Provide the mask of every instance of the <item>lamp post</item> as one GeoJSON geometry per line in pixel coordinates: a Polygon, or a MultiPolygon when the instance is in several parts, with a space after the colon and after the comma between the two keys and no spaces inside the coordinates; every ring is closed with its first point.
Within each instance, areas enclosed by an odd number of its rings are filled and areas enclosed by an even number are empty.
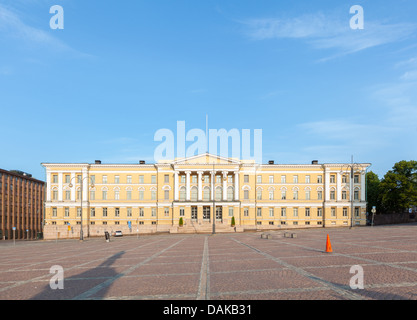
{"type": "Polygon", "coordinates": [[[342,166],[341,173],[342,175],[344,172],[348,172],[350,169],[350,192],[351,212],[351,224],[350,228],[354,227],[353,226],[354,206],[354,190],[353,186],[354,180],[354,170],[357,169],[361,169],[361,167],[359,164],[355,163],[353,163],[353,155],[352,157],[351,164],[348,164],[344,166],[342,166]]]}
{"type": "Polygon", "coordinates": [[[213,161],[213,168],[212,181],[212,185],[213,203],[213,215],[212,220],[213,218],[212,230],[212,234],[215,234],[215,221],[216,217],[215,198],[215,182],[214,184],[215,176],[215,170],[214,168],[215,166],[213,161]]]}
{"type": "MultiPolygon", "coordinates": [[[[82,241],[84,240],[83,231],[83,186],[84,180],[90,178],[87,176],[79,180],[81,185],[80,188],[80,211],[81,221],[80,227],[81,225],[80,234],[80,241],[82,241]]],[[[78,177],[73,177],[70,181],[69,187],[71,188],[73,187],[72,180],[78,177]]],[[[94,188],[94,182],[90,176],[91,187],[94,188]]],[[[87,203],[88,201],[88,192],[87,194],[87,203]]]]}

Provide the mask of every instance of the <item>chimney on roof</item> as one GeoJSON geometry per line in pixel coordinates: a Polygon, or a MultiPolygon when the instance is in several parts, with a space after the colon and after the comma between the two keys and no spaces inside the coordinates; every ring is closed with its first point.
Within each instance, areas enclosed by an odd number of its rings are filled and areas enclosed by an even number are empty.
{"type": "Polygon", "coordinates": [[[318,164],[318,160],[314,160],[313,159],[312,164],[318,164]]]}
{"type": "Polygon", "coordinates": [[[101,164],[101,160],[95,160],[95,164],[101,164]]]}
{"type": "Polygon", "coordinates": [[[270,164],[274,164],[274,160],[270,160],[269,159],[268,164],[272,165],[270,164]]]}
{"type": "Polygon", "coordinates": [[[141,160],[140,159],[139,164],[145,164],[145,160],[141,160]]]}

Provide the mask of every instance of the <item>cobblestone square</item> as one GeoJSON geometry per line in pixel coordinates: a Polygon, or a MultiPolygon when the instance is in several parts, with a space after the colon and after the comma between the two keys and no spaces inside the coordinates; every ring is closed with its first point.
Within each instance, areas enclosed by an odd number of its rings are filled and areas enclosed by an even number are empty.
{"type": "Polygon", "coordinates": [[[0,265],[0,300],[59,300],[64,299],[87,300],[107,299],[180,300],[333,300],[417,300],[417,224],[389,226],[322,229],[298,229],[296,238],[286,238],[283,231],[272,231],[270,239],[263,239],[260,232],[204,234],[161,234],[113,238],[107,243],[104,238],[92,238],[81,242],[77,240],[39,241],[0,241],[1,258],[0,265]],[[352,289],[349,283],[356,273],[351,271],[351,266],[360,266],[363,271],[363,289],[352,289]],[[50,272],[52,266],[63,267],[63,289],[53,289],[50,284],[58,274],[50,272]],[[333,252],[325,252],[326,238],[329,234],[333,252]]]}

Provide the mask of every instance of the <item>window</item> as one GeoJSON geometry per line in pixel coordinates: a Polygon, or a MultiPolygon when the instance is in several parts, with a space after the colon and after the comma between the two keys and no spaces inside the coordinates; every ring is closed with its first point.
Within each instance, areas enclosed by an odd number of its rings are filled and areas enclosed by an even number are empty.
{"type": "Polygon", "coordinates": [[[335,200],[335,190],[333,189],[331,190],[330,191],[330,200],[335,200]]]}
{"type": "Polygon", "coordinates": [[[118,175],[117,174],[114,178],[114,182],[115,184],[119,184],[120,183],[120,179],[118,175]]]}
{"type": "Polygon", "coordinates": [[[257,200],[262,200],[262,189],[258,188],[260,189],[257,189],[257,200]]]}
{"type": "Polygon", "coordinates": [[[131,200],[132,198],[132,191],[131,190],[127,190],[127,200],[131,200]]]}
{"type": "Polygon", "coordinates": [[[58,191],[57,190],[53,190],[53,200],[57,200],[58,198],[58,191]]]}
{"type": "Polygon", "coordinates": [[[204,206],[203,209],[203,219],[206,220],[210,219],[210,207],[206,206],[204,206]]]}
{"type": "Polygon", "coordinates": [[[186,197],[186,189],[185,187],[181,187],[179,191],[180,191],[179,193],[179,197],[180,201],[185,201],[186,197]]]}
{"type": "Polygon", "coordinates": [[[271,190],[269,192],[269,200],[274,200],[274,192],[275,191],[271,190]]]}
{"type": "Polygon", "coordinates": [[[221,183],[222,181],[222,179],[220,175],[217,175],[216,178],[216,183],[221,183]]]}
{"type": "Polygon", "coordinates": [[[185,211],[184,207],[180,207],[179,211],[180,213],[179,214],[182,218],[184,215],[184,209],[185,211]]]}
{"type": "Polygon", "coordinates": [[[152,184],[156,184],[156,175],[152,175],[151,178],[151,182],[152,184]]]}
{"type": "Polygon", "coordinates": [[[71,200],[71,191],[70,190],[66,190],[65,193],[65,200],[71,200]]]}
{"type": "Polygon", "coordinates": [[[305,215],[306,217],[310,217],[310,208],[305,208],[305,215]]]}
{"type": "Polygon", "coordinates": [[[70,175],[65,175],[65,183],[69,184],[70,182],[70,175]]]}
{"type": "Polygon", "coordinates": [[[165,200],[169,200],[169,190],[164,190],[164,198],[165,200]]]}
{"type": "Polygon", "coordinates": [[[233,207],[229,207],[229,217],[232,217],[233,215],[233,210],[234,212],[233,207]]]}
{"type": "Polygon", "coordinates": [[[281,208],[281,216],[284,217],[286,216],[286,208],[281,208]]]}
{"type": "Polygon", "coordinates": [[[90,178],[91,184],[93,184],[94,186],[95,182],[95,175],[91,175],[90,178]]]}
{"type": "Polygon", "coordinates": [[[170,208],[166,207],[164,209],[164,216],[167,217],[169,216],[169,209],[170,208]]]}
{"type": "Polygon", "coordinates": [[[82,179],[82,175],[77,175],[77,183],[81,183],[82,179]]]}
{"type": "Polygon", "coordinates": [[[356,207],[354,208],[355,216],[358,217],[359,217],[359,211],[360,213],[359,208],[360,207],[356,207]]]}
{"type": "Polygon", "coordinates": [[[103,175],[102,178],[102,182],[103,184],[107,184],[107,175],[103,175]]]}
{"type": "Polygon", "coordinates": [[[346,200],[347,198],[347,192],[348,191],[344,190],[342,192],[342,200],[346,200]]]}
{"type": "Polygon", "coordinates": [[[360,191],[356,190],[354,192],[354,200],[359,200],[359,192],[360,191]]]}
{"type": "Polygon", "coordinates": [[[77,200],[80,200],[81,198],[81,189],[77,189],[77,200]]]}
{"type": "Polygon", "coordinates": [[[139,215],[140,217],[144,217],[144,208],[139,208],[139,215]]]}
{"type": "Polygon", "coordinates": [[[323,214],[321,213],[323,212],[322,209],[323,208],[318,208],[317,211],[317,215],[318,217],[322,217],[323,214]]]}
{"type": "Polygon", "coordinates": [[[331,208],[331,216],[334,217],[336,216],[336,209],[335,208],[331,208]]]}
{"type": "Polygon", "coordinates": [[[298,200],[298,189],[294,189],[296,190],[293,190],[293,198],[294,200],[298,200]]]}
{"type": "Polygon", "coordinates": [[[342,183],[347,183],[347,177],[348,176],[344,175],[342,177],[342,183]]]}
{"type": "Polygon", "coordinates": [[[311,190],[307,189],[305,191],[305,196],[306,200],[310,200],[310,191],[311,190]]]}
{"type": "Polygon", "coordinates": [[[164,176],[164,183],[169,183],[169,175],[167,174],[165,175],[164,176]]]}
{"type": "Polygon", "coordinates": [[[330,183],[335,183],[335,175],[330,175],[330,183]]]}
{"type": "Polygon", "coordinates": [[[249,175],[244,175],[244,181],[245,183],[249,183],[249,175]]]}
{"type": "Polygon", "coordinates": [[[52,215],[53,217],[57,217],[57,208],[52,208],[52,215]]]}
{"type": "Polygon", "coordinates": [[[274,176],[269,176],[269,182],[270,184],[274,183],[274,176]]]}
{"type": "Polygon", "coordinates": [[[144,176],[143,175],[139,175],[139,183],[142,184],[144,183],[144,176]]]}
{"type": "Polygon", "coordinates": [[[360,175],[356,174],[354,176],[354,183],[359,183],[359,176],[360,175]]]}
{"type": "Polygon", "coordinates": [[[185,183],[186,182],[185,179],[186,181],[186,176],[185,175],[181,175],[180,177],[180,181],[181,183],[185,183]]]}
{"type": "Polygon", "coordinates": [[[298,217],[298,208],[293,208],[293,215],[294,217],[298,217]]]}
{"type": "Polygon", "coordinates": [[[286,200],[286,189],[282,189],[281,192],[281,198],[282,200],[286,200]]]}
{"type": "Polygon", "coordinates": [[[203,190],[203,197],[204,201],[209,201],[210,199],[210,189],[209,187],[205,187],[203,190]]]}
{"type": "Polygon", "coordinates": [[[156,200],[156,191],[155,190],[151,190],[151,200],[156,200]]]}
{"type": "Polygon", "coordinates": [[[119,208],[115,208],[115,217],[119,217],[120,215],[120,209],[119,208]]]}
{"type": "Polygon", "coordinates": [[[115,200],[119,200],[120,196],[120,191],[116,190],[115,193],[115,200]]]}
{"type": "Polygon", "coordinates": [[[154,217],[156,216],[156,208],[151,208],[151,216],[154,217]]]}
{"type": "Polygon", "coordinates": [[[129,175],[127,177],[127,183],[130,184],[132,183],[132,177],[133,176],[129,175]]]}
{"type": "Polygon", "coordinates": [[[269,208],[269,217],[274,217],[274,208],[269,208]]]}
{"type": "Polygon", "coordinates": [[[67,207],[65,208],[64,209],[64,215],[65,217],[69,217],[69,208],[67,207]]]}
{"type": "Polygon", "coordinates": [[[95,208],[90,208],[90,215],[91,217],[95,217],[95,208]]]}
{"type": "Polygon", "coordinates": [[[257,208],[257,217],[262,217],[262,208],[257,208]]]}
{"type": "Polygon", "coordinates": [[[198,199],[198,188],[196,187],[192,187],[191,190],[191,201],[197,201],[198,199]]]}
{"type": "Polygon", "coordinates": [[[247,217],[249,216],[249,208],[244,208],[244,216],[247,217]]]}
{"type": "Polygon", "coordinates": [[[233,183],[233,176],[232,175],[228,175],[227,180],[228,178],[228,183],[233,183]]]}
{"type": "Polygon", "coordinates": [[[193,206],[191,208],[191,219],[193,220],[197,220],[197,207],[193,206]]]}
{"type": "Polygon", "coordinates": [[[223,188],[219,187],[215,189],[215,199],[218,201],[222,200],[222,189],[223,188]]]}
{"type": "Polygon", "coordinates": [[[204,183],[209,183],[209,175],[204,175],[204,183]]]}
{"type": "Polygon", "coordinates": [[[317,198],[318,200],[322,200],[323,198],[323,192],[320,190],[318,190],[317,193],[317,198]]]}
{"type": "Polygon", "coordinates": [[[95,200],[95,190],[90,190],[90,200],[95,200]]]}
{"type": "Polygon", "coordinates": [[[318,175],[317,178],[317,183],[322,183],[322,175],[318,175]]]}
{"type": "Polygon", "coordinates": [[[257,183],[262,183],[262,177],[263,176],[259,175],[257,177],[257,183]]]}
{"type": "Polygon", "coordinates": [[[244,199],[247,200],[249,199],[249,190],[244,190],[244,199]]]}
{"type": "Polygon", "coordinates": [[[293,183],[298,183],[298,175],[294,175],[293,178],[293,183]]]}
{"type": "Polygon", "coordinates": [[[287,176],[283,175],[281,177],[281,183],[286,183],[286,177],[287,176]]]}
{"type": "Polygon", "coordinates": [[[144,200],[144,192],[145,191],[141,190],[139,192],[139,200],[144,200]]]}
{"type": "Polygon", "coordinates": [[[229,201],[233,201],[234,197],[234,191],[233,187],[228,187],[227,192],[227,200],[229,201]]]}
{"type": "Polygon", "coordinates": [[[81,217],[81,208],[77,208],[77,217],[81,217]]]}
{"type": "Polygon", "coordinates": [[[103,217],[107,217],[107,208],[103,208],[102,211],[102,213],[103,217]]]}
{"type": "Polygon", "coordinates": [[[197,175],[192,175],[191,178],[191,182],[193,183],[197,183],[198,178],[197,175]]]}
{"type": "Polygon", "coordinates": [[[343,208],[343,216],[346,217],[348,216],[348,212],[347,208],[343,208]]]}
{"type": "Polygon", "coordinates": [[[310,183],[310,175],[306,175],[305,178],[305,183],[310,183]]]}
{"type": "Polygon", "coordinates": [[[52,183],[58,183],[58,176],[57,175],[53,175],[52,178],[52,183]]]}

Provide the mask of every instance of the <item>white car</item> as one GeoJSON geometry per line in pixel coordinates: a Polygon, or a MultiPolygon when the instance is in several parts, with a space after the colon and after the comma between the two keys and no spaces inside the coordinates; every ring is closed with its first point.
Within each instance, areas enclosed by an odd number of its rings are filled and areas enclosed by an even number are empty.
{"type": "Polygon", "coordinates": [[[115,237],[122,236],[123,236],[122,231],[115,231],[114,235],[115,237]]]}

